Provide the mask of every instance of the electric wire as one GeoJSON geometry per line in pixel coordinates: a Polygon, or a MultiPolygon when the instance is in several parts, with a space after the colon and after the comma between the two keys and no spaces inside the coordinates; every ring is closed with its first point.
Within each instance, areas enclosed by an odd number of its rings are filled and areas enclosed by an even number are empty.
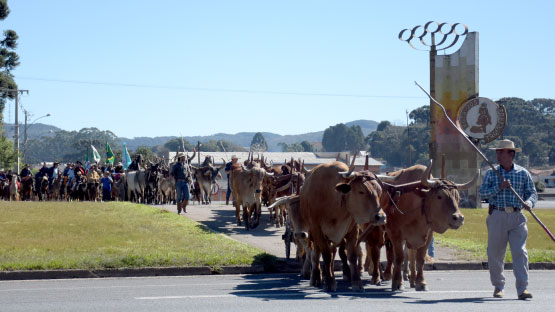
{"type": "Polygon", "coordinates": [[[255,94],[289,95],[302,96],[313,96],[336,97],[374,98],[394,98],[417,99],[423,99],[423,96],[407,96],[385,95],[354,94],[332,93],[315,93],[307,92],[285,91],[258,90],[242,89],[210,88],[193,87],[183,86],[174,86],[152,85],[127,83],[111,82],[86,81],[80,80],[70,80],[45,78],[29,77],[17,76],[16,79],[50,82],[90,85],[113,86],[139,88],[165,89],[174,90],[184,90],[193,91],[214,92],[240,93],[255,94]]]}

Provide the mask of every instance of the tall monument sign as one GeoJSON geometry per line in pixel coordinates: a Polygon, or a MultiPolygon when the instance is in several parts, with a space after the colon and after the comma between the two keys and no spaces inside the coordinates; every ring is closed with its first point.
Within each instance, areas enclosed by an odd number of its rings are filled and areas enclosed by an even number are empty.
{"type": "MultiPolygon", "coordinates": [[[[467,26],[459,23],[451,24],[445,23],[429,22],[422,26],[417,26],[411,29],[402,30],[399,34],[399,39],[406,42],[415,49],[429,51],[430,65],[430,95],[443,104],[450,118],[460,127],[459,116],[466,102],[479,98],[478,32],[468,32],[467,26]],[[464,39],[459,49],[450,55],[438,55],[438,51],[446,50],[454,46],[462,37],[464,39]]],[[[452,127],[446,119],[441,108],[430,101],[431,140],[429,144],[429,154],[436,164],[431,173],[438,178],[441,174],[441,159],[444,154],[447,178],[459,183],[471,180],[479,169],[478,156],[474,150],[452,127]]],[[[478,184],[473,188],[461,195],[463,207],[477,207],[479,203],[478,184]]],[[[485,127],[489,125],[483,116],[480,123],[485,127]]]]}

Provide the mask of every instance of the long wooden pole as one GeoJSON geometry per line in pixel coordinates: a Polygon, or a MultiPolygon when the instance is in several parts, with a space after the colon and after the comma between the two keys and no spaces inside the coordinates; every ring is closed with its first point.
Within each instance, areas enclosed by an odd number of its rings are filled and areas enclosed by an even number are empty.
{"type": "MultiPolygon", "coordinates": [[[[462,135],[465,139],[477,152],[483,159],[488,164],[501,180],[505,180],[501,174],[493,165],[487,158],[474,144],[466,135],[449,117],[443,105],[436,100],[419,84],[415,80],[415,84],[429,97],[431,101],[439,106],[442,110],[446,118],[452,126],[456,129],[458,133],[462,135]]],[[[555,243],[555,238],[549,230],[543,223],[528,206],[511,185],[509,188],[513,194],[521,203],[525,208],[529,212],[545,231],[549,236],[555,243]]]]}

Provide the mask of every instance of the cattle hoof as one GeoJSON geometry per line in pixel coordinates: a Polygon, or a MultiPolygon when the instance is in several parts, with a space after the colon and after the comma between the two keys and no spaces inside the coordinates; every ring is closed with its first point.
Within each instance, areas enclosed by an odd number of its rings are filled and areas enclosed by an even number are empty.
{"type": "Polygon", "coordinates": [[[362,284],[362,281],[353,281],[352,284],[352,291],[355,292],[364,292],[364,288],[362,284]]]}
{"type": "Polygon", "coordinates": [[[381,283],[381,281],[379,277],[372,277],[371,281],[369,282],[373,285],[380,285],[381,283]]]}
{"type": "Polygon", "coordinates": [[[384,281],[388,281],[391,280],[391,273],[384,273],[383,279],[384,281]]]}
{"type": "Polygon", "coordinates": [[[392,285],[392,291],[403,291],[403,287],[404,288],[402,283],[397,285],[392,285]]]}
{"type": "Polygon", "coordinates": [[[416,288],[416,284],[412,281],[410,281],[410,288],[416,288]]]}
{"type": "Polygon", "coordinates": [[[310,282],[310,286],[317,287],[318,287],[318,288],[322,286],[322,284],[321,279],[315,279],[311,278],[310,282]]]}
{"type": "Polygon", "coordinates": [[[427,285],[425,284],[418,284],[415,286],[415,290],[418,291],[427,291],[428,289],[427,290],[427,285]]]}

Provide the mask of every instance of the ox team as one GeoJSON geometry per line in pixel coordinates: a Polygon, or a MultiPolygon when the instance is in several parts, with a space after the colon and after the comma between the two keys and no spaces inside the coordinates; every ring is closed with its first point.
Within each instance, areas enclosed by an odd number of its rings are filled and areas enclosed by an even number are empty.
{"type": "MultiPolygon", "coordinates": [[[[48,173],[57,171],[57,163],[50,170],[44,166],[39,172],[44,178],[37,179],[39,199],[61,199],[96,200],[99,176],[97,170],[107,178],[112,176],[116,197],[148,203],[166,203],[175,200],[178,213],[185,212],[190,198],[190,185],[194,185],[192,192],[199,202],[210,204],[212,186],[222,169],[228,174],[228,189],[232,195],[238,225],[244,224],[246,230],[257,227],[260,223],[262,203],[267,203],[277,226],[283,225],[279,214],[287,215],[287,226],[291,228],[297,248],[297,256],[303,263],[301,275],[310,279],[310,285],[333,291],[337,289],[333,259],[338,250],[342,262],[344,279],[351,282],[352,290],[363,291],[360,273],[362,265],[360,242],[364,241],[368,250],[366,263],[373,285],[390,278],[392,291],[401,290],[408,274],[401,275],[403,264],[411,259],[410,285],[420,291],[428,289],[423,272],[424,260],[434,232],[443,233],[449,229],[455,230],[462,226],[464,218],[458,206],[460,198],[459,191],[468,189],[477,182],[478,175],[462,185],[445,179],[438,179],[431,176],[432,161],[427,167],[418,165],[382,176],[376,175],[368,170],[354,172],[355,155],[350,166],[338,161],[319,165],[308,171],[301,162],[293,160],[282,165],[268,166],[263,157],[255,160],[252,154],[241,164],[233,154],[232,161],[216,168],[210,155],[199,168],[189,165],[195,154],[191,157],[180,152],[176,155],[177,163],[151,163],[147,169],[142,168],[140,154],[126,172],[119,166],[97,169],[94,165],[86,172],[79,161],[76,166],[68,165],[58,177],[48,173]],[[379,249],[386,245],[388,265],[383,271],[379,266],[379,249]],[[320,255],[324,260],[321,268],[320,255]]],[[[519,151],[510,140],[502,140],[496,151],[505,180],[501,181],[489,170],[486,175],[479,193],[490,200],[490,215],[488,219],[488,258],[492,283],[495,287],[494,297],[503,297],[504,280],[503,263],[507,242],[511,244],[519,299],[529,299],[533,297],[528,291],[528,262],[525,244],[527,235],[526,220],[520,209],[531,209],[538,198],[528,173],[523,167],[513,164],[514,152],[519,151]],[[506,189],[512,184],[518,192],[526,201],[526,205],[520,205],[506,189]]],[[[30,182],[32,189],[33,179],[27,164],[21,174],[22,188],[30,182]]],[[[28,193],[23,193],[23,199],[30,199],[28,193]]]]}

